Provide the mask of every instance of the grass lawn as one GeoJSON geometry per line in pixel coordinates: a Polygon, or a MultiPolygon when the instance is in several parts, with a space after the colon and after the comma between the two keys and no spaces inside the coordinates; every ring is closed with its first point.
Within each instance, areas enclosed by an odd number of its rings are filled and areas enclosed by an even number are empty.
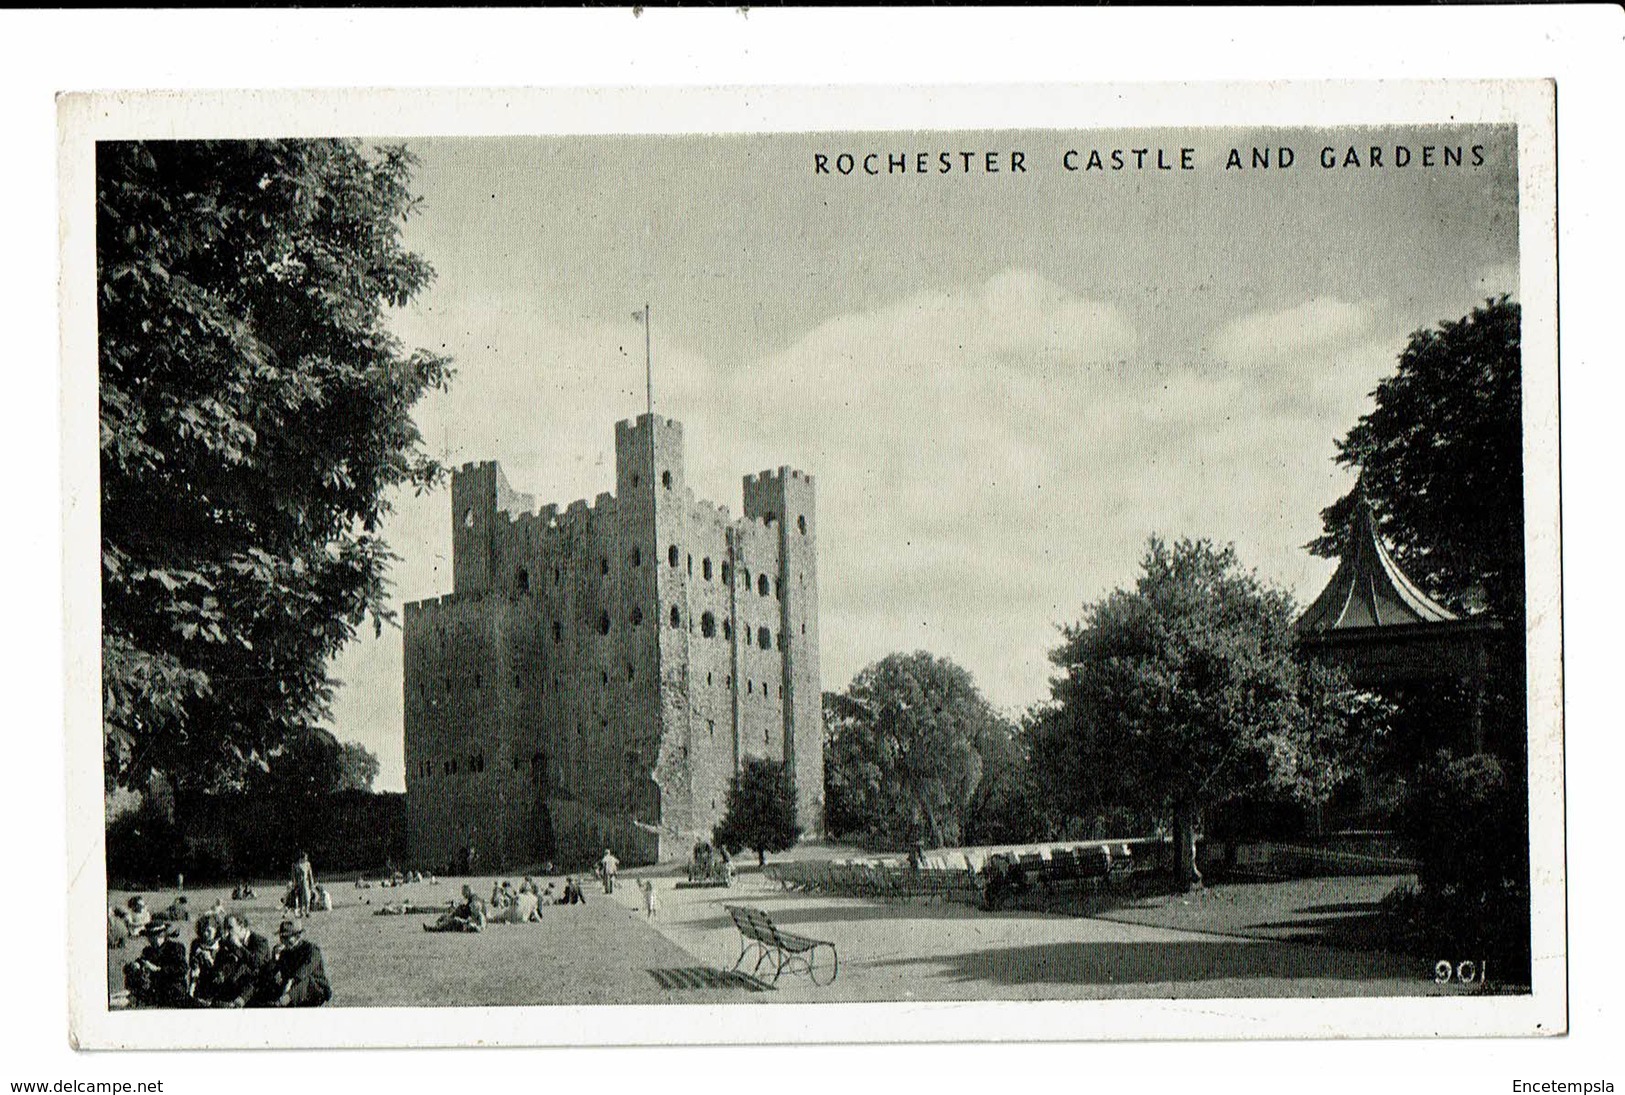
{"type": "MultiPolygon", "coordinates": [[[[307,918],[307,936],[321,948],[334,995],[331,1006],[381,1006],[708,1003],[728,1002],[754,995],[746,984],[709,978],[691,957],[632,915],[628,908],[598,891],[589,877],[587,905],[545,906],[540,924],[493,924],[480,934],[425,933],[420,925],[435,918],[427,915],[374,915],[384,902],[447,903],[467,881],[483,896],[490,895],[491,878],[363,890],[344,883],[329,883],[335,907],[307,918]]],[[[267,882],[253,901],[231,903],[228,888],[188,890],[188,898],[195,915],[221,895],[228,908],[246,912],[253,927],[273,939],[284,913],[278,905],[283,886],[267,882]]],[[[120,950],[109,950],[109,988],[122,988],[122,964],[139,954],[139,941],[133,940],[120,950]]],[[[150,909],[165,908],[174,897],[174,890],[143,891],[150,909]]],[[[130,894],[116,891],[109,898],[122,904],[130,894]]],[[[182,925],[188,943],[193,927],[182,925]]]]}

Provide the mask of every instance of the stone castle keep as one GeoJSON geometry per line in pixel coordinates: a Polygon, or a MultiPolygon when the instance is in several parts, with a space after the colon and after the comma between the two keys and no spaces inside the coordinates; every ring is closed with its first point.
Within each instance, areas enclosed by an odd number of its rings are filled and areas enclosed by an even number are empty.
{"type": "Polygon", "coordinates": [[[746,757],[769,757],[792,765],[804,837],[822,832],[823,757],[819,664],[815,490],[812,477],[786,467],[743,478],[743,518],[695,497],[685,482],[683,428],[673,419],[647,414],[616,425],[616,490],[594,500],[536,509],[530,496],[513,491],[496,462],[467,464],[452,473],[453,593],[406,605],[404,624],[405,747],[410,848],[414,863],[437,868],[472,844],[483,865],[591,861],[611,846],[627,864],[684,857],[721,820],[730,779],[746,757]]]}

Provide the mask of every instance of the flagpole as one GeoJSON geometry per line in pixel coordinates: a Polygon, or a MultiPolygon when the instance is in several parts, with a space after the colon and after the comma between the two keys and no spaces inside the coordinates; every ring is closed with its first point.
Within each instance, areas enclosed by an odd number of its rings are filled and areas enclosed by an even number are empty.
{"type": "Polygon", "coordinates": [[[648,414],[652,419],[652,335],[650,329],[652,325],[652,314],[650,306],[647,302],[644,311],[646,338],[646,409],[648,414]]]}

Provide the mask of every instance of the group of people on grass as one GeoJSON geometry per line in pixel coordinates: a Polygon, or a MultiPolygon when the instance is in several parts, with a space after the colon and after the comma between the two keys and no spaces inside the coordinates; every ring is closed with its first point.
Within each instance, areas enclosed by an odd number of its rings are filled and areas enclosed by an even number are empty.
{"type": "MultiPolygon", "coordinates": [[[[561,893],[555,899],[553,883],[542,886],[526,875],[517,887],[510,881],[494,882],[489,902],[476,894],[471,885],[464,884],[460,900],[455,901],[434,921],[422,925],[425,932],[481,932],[491,923],[519,923],[536,922],[542,919],[541,907],[549,904],[566,905],[585,904],[586,898],[580,882],[575,876],[566,876],[561,893]]],[[[620,863],[609,848],[593,869],[606,894],[613,894],[620,863]]],[[[640,881],[646,914],[653,917],[655,909],[655,900],[652,884],[640,881]]],[[[415,911],[414,907],[403,904],[399,907],[385,906],[380,912],[415,911]]]]}
{"type": "MultiPolygon", "coordinates": [[[[196,1008],[307,1007],[324,1005],[332,996],[320,948],[304,937],[304,924],[296,918],[282,921],[275,945],[254,930],[242,912],[230,912],[218,917],[212,910],[197,919],[191,946],[182,942],[178,920],[149,918],[138,931],[147,941],[139,955],[123,967],[124,984],[133,1007],[196,1008]]],[[[130,899],[131,908],[144,912],[144,902],[138,897],[130,899]]]]}

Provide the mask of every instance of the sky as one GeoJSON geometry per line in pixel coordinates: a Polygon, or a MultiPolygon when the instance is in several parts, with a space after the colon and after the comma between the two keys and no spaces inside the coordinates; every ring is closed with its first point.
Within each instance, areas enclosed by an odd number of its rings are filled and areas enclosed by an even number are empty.
{"type": "MultiPolygon", "coordinates": [[[[405,227],[405,242],[436,267],[436,282],[390,321],[402,342],[450,354],[457,378],[416,411],[429,450],[452,463],[496,458],[516,489],[559,504],[613,489],[613,424],[644,409],[644,333],[632,312],[650,304],[655,410],[684,422],[688,481],[698,494],[740,513],[741,475],[789,464],[817,477],[822,687],[839,690],[864,666],[893,651],[925,649],[965,666],[994,705],[1013,713],[1046,698],[1059,625],[1081,620],[1086,605],[1133,581],[1150,535],[1233,541],[1244,564],[1308,604],[1335,566],[1302,550],[1320,531],[1319,512],[1353,482],[1332,457],[1413,331],[1461,316],[1488,296],[1517,290],[1517,171],[1510,127],[1405,127],[1400,129],[1045,131],[412,139],[421,207],[405,227]],[[1252,149],[1293,150],[1290,167],[1252,168],[1252,149]],[[1066,171],[1094,148],[1107,170],[1066,171]],[[927,172],[886,172],[890,155],[915,168],[923,151],[927,172]],[[1464,163],[1444,165],[1441,147],[1464,148],[1464,163]],[[1125,149],[1123,171],[1111,171],[1111,149],[1125,149]]],[[[380,756],[379,790],[403,788],[401,633],[368,629],[335,659],[334,732],[380,756]]],[[[393,606],[450,592],[450,504],[446,493],[398,496],[385,533],[396,553],[393,606]]]]}

